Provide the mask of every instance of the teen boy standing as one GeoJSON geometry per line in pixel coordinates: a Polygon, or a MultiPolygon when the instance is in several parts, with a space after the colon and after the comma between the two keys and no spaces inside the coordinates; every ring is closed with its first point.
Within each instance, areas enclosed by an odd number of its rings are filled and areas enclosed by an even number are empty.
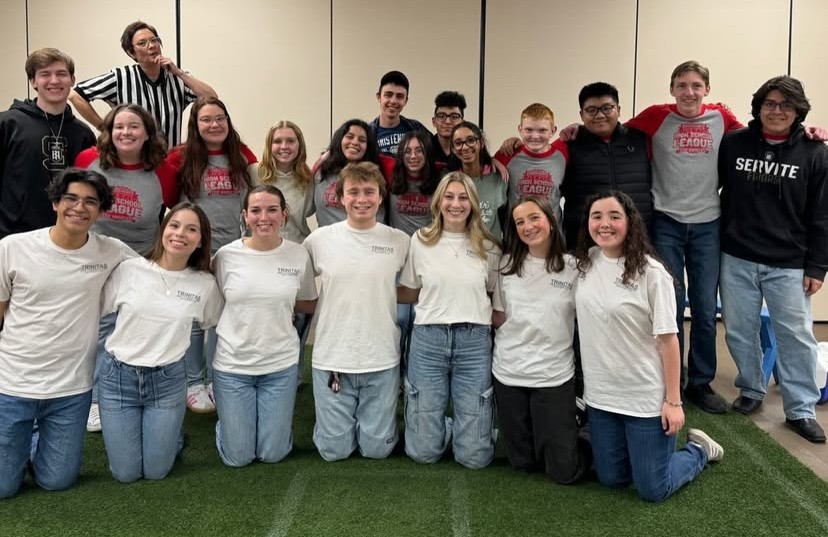
{"type": "Polygon", "coordinates": [[[402,112],[408,101],[409,81],[404,73],[397,71],[390,71],[381,78],[379,90],[376,95],[377,100],[380,106],[380,114],[369,124],[376,136],[380,152],[392,156],[396,155],[399,143],[404,135],[410,131],[419,130],[428,130],[418,121],[402,116],[402,112]]]}

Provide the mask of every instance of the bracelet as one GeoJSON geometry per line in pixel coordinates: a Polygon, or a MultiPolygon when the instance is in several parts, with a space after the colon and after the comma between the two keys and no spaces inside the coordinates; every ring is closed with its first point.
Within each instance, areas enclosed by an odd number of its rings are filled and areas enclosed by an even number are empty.
{"type": "Polygon", "coordinates": [[[663,402],[669,406],[674,407],[682,407],[684,403],[680,400],[677,402],[673,402],[665,398],[663,402]]]}

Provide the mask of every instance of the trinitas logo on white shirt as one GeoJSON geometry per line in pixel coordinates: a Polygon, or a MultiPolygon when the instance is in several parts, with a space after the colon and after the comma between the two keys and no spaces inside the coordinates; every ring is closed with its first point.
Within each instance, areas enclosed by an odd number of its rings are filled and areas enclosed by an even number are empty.
{"type": "Polygon", "coordinates": [[[550,286],[555,288],[567,290],[567,291],[571,291],[573,286],[572,283],[551,278],[550,281],[550,286]]]}
{"type": "Polygon", "coordinates": [[[201,296],[195,293],[192,293],[180,290],[176,290],[176,298],[192,303],[197,303],[201,302],[201,296]]]}
{"type": "Polygon", "coordinates": [[[95,264],[86,264],[80,266],[80,272],[85,273],[97,273],[106,271],[108,268],[108,263],[97,263],[95,264]]]}
{"type": "Polygon", "coordinates": [[[632,282],[624,284],[622,277],[617,277],[614,282],[616,286],[622,289],[633,292],[638,290],[639,284],[632,282]]]}
{"type": "Polygon", "coordinates": [[[276,267],[277,274],[281,276],[298,277],[300,271],[299,268],[276,267]]]}
{"type": "Polygon", "coordinates": [[[384,255],[393,255],[396,249],[392,246],[380,245],[371,245],[370,248],[371,253],[379,254],[384,255]]]}

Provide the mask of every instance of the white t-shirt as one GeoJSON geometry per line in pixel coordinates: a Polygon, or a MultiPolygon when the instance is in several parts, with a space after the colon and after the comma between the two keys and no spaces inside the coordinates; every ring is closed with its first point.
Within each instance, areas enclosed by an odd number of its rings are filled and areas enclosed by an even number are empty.
{"type": "Polygon", "coordinates": [[[87,243],[77,250],[64,250],[53,243],[49,236],[49,227],[37,230],[8,236],[0,242],[0,301],[7,302],[3,328],[0,332],[0,394],[36,399],[48,399],[80,394],[91,389],[100,313],[101,291],[108,276],[120,262],[137,254],[119,240],[89,232],[87,243]]]}
{"type": "Polygon", "coordinates": [[[117,311],[118,315],[114,331],[105,343],[106,350],[122,362],[133,366],[150,367],[161,367],[173,363],[182,358],[190,343],[190,335],[193,321],[198,322],[204,329],[215,326],[221,313],[222,299],[212,274],[188,268],[180,271],[168,271],[143,258],[135,258],[121,264],[111,275],[104,288],[103,314],[117,311]]]}
{"type": "Polygon", "coordinates": [[[411,238],[407,262],[400,278],[400,285],[414,289],[421,289],[418,302],[415,307],[415,324],[421,325],[434,324],[471,323],[490,325],[492,309],[489,293],[494,291],[501,251],[498,247],[487,242],[487,259],[482,259],[472,247],[466,233],[452,233],[444,231],[438,242],[432,246],[424,245],[416,232],[411,238]]]}
{"type": "MultiPolygon", "coordinates": [[[[524,260],[522,276],[499,274],[493,300],[493,309],[505,312],[506,320],[496,332],[493,359],[493,375],[505,385],[535,388],[560,386],[575,376],[573,342],[575,315],[575,288],[579,276],[572,257],[565,254],[563,271],[547,273],[545,259],[529,256],[524,260]]],[[[508,258],[504,258],[502,266],[506,266],[508,258]]]]}
{"type": "Polygon", "coordinates": [[[585,388],[584,399],[590,406],[603,410],[636,417],[652,417],[660,415],[665,393],[664,371],[655,335],[677,333],[675,290],[672,277],[661,263],[649,257],[646,272],[625,285],[622,281],[624,259],[608,258],[595,246],[589,253],[593,264],[583,279],[578,283],[575,296],[585,388]]]}
{"type": "Polygon", "coordinates": [[[241,238],[221,248],[212,262],[219,288],[226,302],[217,326],[218,342],[213,364],[215,370],[242,375],[263,375],[286,369],[298,362],[299,340],[293,321],[295,300],[313,300],[317,298],[312,265],[307,251],[300,245],[284,239],[278,247],[267,251],[254,250],[244,244],[241,238]]]}
{"type": "Polygon", "coordinates": [[[313,366],[318,369],[350,373],[365,373],[390,369],[399,363],[399,345],[400,333],[397,323],[396,276],[405,264],[409,238],[404,232],[379,224],[368,230],[354,229],[345,221],[316,229],[303,243],[310,254],[316,276],[321,276],[321,289],[314,319],[316,324],[315,341],[313,349],[313,366]]]}

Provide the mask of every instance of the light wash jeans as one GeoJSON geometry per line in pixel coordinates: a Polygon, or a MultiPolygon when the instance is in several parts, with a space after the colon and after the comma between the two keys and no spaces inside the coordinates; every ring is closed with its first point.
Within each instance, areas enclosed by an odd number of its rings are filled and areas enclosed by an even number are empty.
{"type": "Polygon", "coordinates": [[[678,339],[682,361],[684,356],[684,328],[685,294],[689,300],[691,315],[690,345],[687,355],[687,384],[697,386],[709,384],[714,379],[717,366],[716,339],[717,319],[717,295],[719,279],[720,242],[719,238],[720,226],[719,218],[711,222],[696,224],[683,224],[664,214],[656,212],[652,222],[653,244],[662,260],[677,282],[676,291],[678,339]],[[685,268],[687,272],[687,288],[685,289],[684,276],[685,268]]]}
{"type": "Polygon", "coordinates": [[[273,463],[280,461],[291,451],[293,444],[292,425],[297,386],[297,368],[295,364],[286,369],[264,375],[242,375],[215,370],[213,380],[217,411],[219,420],[216,424],[216,444],[221,460],[225,465],[235,467],[245,466],[256,460],[273,463]]]}
{"type": "Polygon", "coordinates": [[[182,446],[180,435],[186,408],[186,377],[183,359],[162,367],[137,367],[122,363],[107,352],[101,366],[99,382],[99,406],[104,441],[111,471],[116,480],[127,483],[143,478],[156,480],[164,478],[170,471],[182,446]]]}
{"type": "Polygon", "coordinates": [[[47,490],[63,490],[72,486],[77,478],[81,465],[86,422],[91,401],[91,390],[80,394],[50,399],[32,399],[0,394],[0,499],[8,498],[16,494],[23,482],[27,465],[30,461],[35,484],[47,490]],[[37,433],[32,437],[37,422],[37,433]]]}
{"type": "Polygon", "coordinates": [[[413,460],[423,463],[433,463],[440,459],[451,439],[455,460],[469,468],[476,469],[485,467],[492,461],[494,453],[493,422],[493,390],[491,373],[492,343],[490,326],[468,323],[457,323],[450,325],[414,325],[405,386],[405,451],[413,460]],[[453,409],[453,419],[445,418],[450,401],[453,409]]]}
{"type": "Polygon", "coordinates": [[[313,434],[313,441],[323,459],[329,461],[345,459],[358,447],[362,457],[378,459],[386,458],[392,451],[398,439],[396,427],[396,410],[399,393],[399,366],[376,372],[354,374],[340,373],[340,392],[334,393],[328,385],[331,371],[312,368],[316,418],[313,434]]]}
{"type": "Polygon", "coordinates": [[[303,377],[305,358],[306,347],[313,318],[313,314],[295,313],[294,316],[293,325],[297,332],[300,342],[299,354],[297,368],[297,378],[299,383],[303,382],[303,377]]]}
{"type": "Polygon", "coordinates": [[[707,462],[707,456],[703,449],[693,444],[688,444],[679,451],[675,451],[676,437],[666,435],[663,429],[660,416],[648,418],[634,417],[588,407],[587,411],[591,430],[591,440],[595,470],[600,483],[611,488],[621,488],[633,483],[640,498],[652,502],[664,501],[701,472],[707,462]]]}
{"type": "Polygon", "coordinates": [[[815,418],[815,404],[821,395],[816,381],[817,345],[813,332],[810,299],[803,291],[804,270],[777,268],[745,260],[723,253],[721,259],[721,294],[723,319],[726,330],[726,343],[739,371],[734,384],[739,388],[742,396],[762,401],[766,393],[767,383],[762,367],[763,356],[760,341],[760,314],[764,298],[777,341],[777,380],[783,400],[784,413],[788,419],[815,418]]]}
{"type": "Polygon", "coordinates": [[[213,382],[213,369],[212,365],[218,338],[215,328],[204,331],[197,322],[194,322],[192,328],[189,348],[184,355],[184,362],[186,370],[187,386],[202,384],[206,385],[213,382]]]}
{"type": "Polygon", "coordinates": [[[98,398],[97,383],[101,365],[103,358],[106,352],[105,347],[105,343],[114,330],[117,319],[117,311],[101,317],[99,324],[95,367],[93,379],[92,398],[92,403],[98,403],[98,398]]]}

